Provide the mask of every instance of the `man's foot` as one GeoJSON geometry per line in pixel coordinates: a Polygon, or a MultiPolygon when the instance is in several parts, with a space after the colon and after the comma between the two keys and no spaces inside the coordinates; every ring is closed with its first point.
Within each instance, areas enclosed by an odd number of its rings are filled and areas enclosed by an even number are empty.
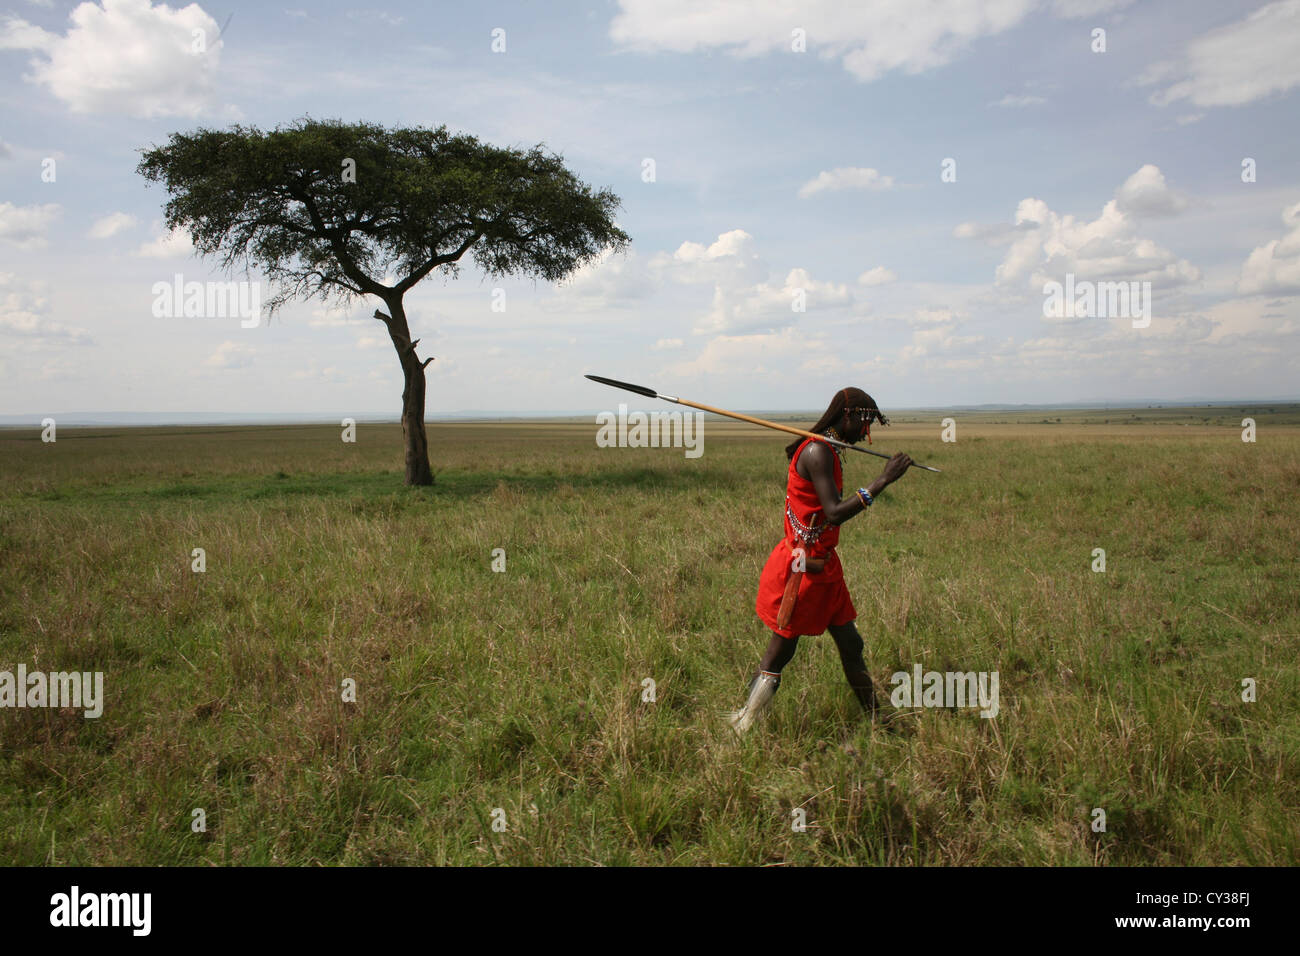
{"type": "Polygon", "coordinates": [[[871,720],[875,721],[879,719],[879,706],[870,677],[864,670],[853,675],[850,679],[850,685],[863,709],[869,716],[871,720]]]}

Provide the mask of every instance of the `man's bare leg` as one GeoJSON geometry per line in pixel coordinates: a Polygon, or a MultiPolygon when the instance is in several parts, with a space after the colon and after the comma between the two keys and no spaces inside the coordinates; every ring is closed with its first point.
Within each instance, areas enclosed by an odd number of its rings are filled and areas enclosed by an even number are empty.
{"type": "Polygon", "coordinates": [[[760,663],[760,670],[779,675],[785,666],[793,657],[797,648],[798,637],[786,638],[773,632],[772,637],[760,663]]]}
{"type": "Polygon", "coordinates": [[[878,705],[874,692],[873,685],[862,655],[864,644],[853,622],[839,626],[831,626],[829,630],[837,646],[845,676],[863,708],[874,720],[878,715],[878,705]]]}

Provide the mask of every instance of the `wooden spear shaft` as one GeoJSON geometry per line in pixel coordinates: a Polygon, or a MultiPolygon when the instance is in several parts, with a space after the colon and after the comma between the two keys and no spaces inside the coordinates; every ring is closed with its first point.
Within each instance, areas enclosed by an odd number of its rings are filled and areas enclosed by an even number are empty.
{"type": "MultiPolygon", "coordinates": [[[[662,394],[646,387],[588,374],[586,378],[599,383],[626,390],[649,397],[672,402],[753,424],[788,433],[821,440],[838,447],[887,459],[893,457],[887,454],[864,448],[793,427],[673,396],[662,394]]],[[[913,461],[912,466],[933,472],[940,473],[939,469],[913,461]]]]}

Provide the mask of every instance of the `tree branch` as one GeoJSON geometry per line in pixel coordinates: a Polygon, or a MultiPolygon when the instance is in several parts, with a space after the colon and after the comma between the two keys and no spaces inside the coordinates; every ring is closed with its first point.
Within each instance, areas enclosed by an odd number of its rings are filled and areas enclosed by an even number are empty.
{"type": "Polygon", "coordinates": [[[463,242],[454,252],[433,257],[404,280],[396,285],[393,290],[402,295],[429,274],[434,268],[440,265],[459,260],[470,247],[482,237],[483,233],[476,230],[472,235],[463,242]]]}
{"type": "Polygon", "coordinates": [[[326,275],[314,270],[306,274],[309,275],[316,275],[323,284],[329,284],[338,286],[358,295],[364,295],[363,290],[343,280],[336,277],[326,275]]]}
{"type": "Polygon", "coordinates": [[[363,273],[352,258],[336,231],[326,227],[313,199],[308,192],[300,191],[296,198],[304,205],[315,229],[328,241],[344,273],[358,286],[366,292],[384,299],[384,294],[390,290],[363,273]]]}

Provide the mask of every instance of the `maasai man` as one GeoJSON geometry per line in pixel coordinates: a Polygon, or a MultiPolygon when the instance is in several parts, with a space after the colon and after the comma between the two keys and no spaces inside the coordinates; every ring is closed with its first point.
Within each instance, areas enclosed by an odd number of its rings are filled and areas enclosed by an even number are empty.
{"type": "MultiPolygon", "coordinates": [[[[773,549],[761,575],[755,610],[773,635],[750,686],[747,704],[729,717],[734,728],[742,734],[763,714],[779,686],[782,669],[793,657],[800,636],[830,632],[836,644],[847,680],[866,712],[874,718],[878,707],[862,653],[864,644],[855,627],[856,612],[846,586],[837,550],[839,526],[871,505],[876,495],[903,475],[912,462],[904,453],[894,455],[873,483],[842,500],[842,451],[818,439],[796,439],[787,446],[788,467],[784,539],[773,549]]],[[[869,436],[871,422],[889,423],[870,396],[858,388],[841,389],[811,431],[852,445],[869,436]]]]}

